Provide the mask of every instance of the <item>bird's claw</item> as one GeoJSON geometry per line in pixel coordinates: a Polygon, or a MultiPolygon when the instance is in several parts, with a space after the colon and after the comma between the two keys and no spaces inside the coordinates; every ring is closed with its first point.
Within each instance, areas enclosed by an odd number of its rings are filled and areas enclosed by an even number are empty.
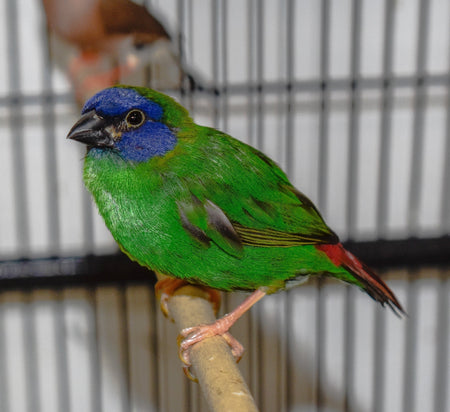
{"type": "Polygon", "coordinates": [[[189,379],[196,381],[196,379],[190,371],[191,362],[190,357],[190,351],[192,346],[199,342],[200,342],[209,337],[218,336],[222,336],[230,347],[233,356],[237,362],[239,362],[244,352],[244,348],[241,343],[230,334],[228,330],[224,331],[220,330],[220,324],[216,322],[212,324],[190,327],[183,329],[178,336],[177,341],[179,349],[179,358],[184,364],[183,368],[184,372],[189,379]]]}
{"type": "Polygon", "coordinates": [[[231,349],[232,354],[235,359],[237,364],[240,360],[241,360],[244,352],[244,348],[242,344],[228,332],[221,336],[226,340],[231,349]]]}
{"type": "Polygon", "coordinates": [[[180,333],[177,338],[177,344],[179,348],[178,353],[179,358],[183,364],[182,368],[184,373],[187,378],[194,382],[198,383],[198,379],[195,376],[191,371],[191,366],[189,354],[187,350],[183,351],[181,349],[181,345],[183,341],[184,338],[180,333]]]}
{"type": "Polygon", "coordinates": [[[165,278],[158,281],[155,286],[155,294],[157,298],[160,302],[160,308],[165,317],[169,318],[168,302],[171,297],[177,289],[188,284],[186,281],[179,279],[169,278],[165,278]]]}

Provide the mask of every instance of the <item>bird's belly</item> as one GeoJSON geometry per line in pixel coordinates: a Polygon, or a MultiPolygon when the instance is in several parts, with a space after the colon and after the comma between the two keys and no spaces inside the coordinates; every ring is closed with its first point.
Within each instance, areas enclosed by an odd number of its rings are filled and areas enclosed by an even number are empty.
{"type": "Polygon", "coordinates": [[[172,233],[146,232],[137,233],[133,236],[120,237],[116,239],[128,255],[142,265],[167,275],[183,279],[195,284],[202,284],[214,288],[227,291],[236,290],[254,290],[260,287],[266,287],[273,291],[293,285],[307,279],[308,274],[317,272],[307,257],[303,260],[298,248],[265,248],[245,247],[243,258],[238,258],[228,254],[213,244],[208,247],[198,244],[188,237],[173,237],[172,233]]]}

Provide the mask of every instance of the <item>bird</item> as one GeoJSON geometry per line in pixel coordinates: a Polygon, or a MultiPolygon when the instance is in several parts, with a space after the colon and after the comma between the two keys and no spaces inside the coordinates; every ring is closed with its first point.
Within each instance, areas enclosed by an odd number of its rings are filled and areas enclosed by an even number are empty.
{"type": "MultiPolygon", "coordinates": [[[[95,93],[126,79],[134,84],[145,84],[161,89],[174,89],[179,88],[183,80],[184,69],[170,35],[161,22],[142,5],[137,4],[130,0],[42,0],[49,30],[52,34],[51,41],[52,54],[68,73],[75,92],[75,97],[80,106],[95,93]],[[73,54],[68,46],[73,46],[76,50],[75,57],[73,54]]],[[[186,74],[190,82],[194,78],[186,74]]]]}
{"type": "Polygon", "coordinates": [[[186,365],[190,364],[189,353],[193,345],[209,336],[220,335],[227,340],[235,357],[239,360],[244,348],[229,332],[230,327],[263,296],[299,285],[310,276],[325,275],[358,287],[383,306],[389,307],[398,315],[405,313],[396,296],[378,275],[344,248],[338,237],[327,225],[315,205],[290,183],[287,176],[276,163],[260,151],[218,130],[196,124],[185,108],[169,96],[148,88],[122,85],[102,90],[85,103],[81,116],[66,137],[87,145],[83,177],[107,226],[123,252],[143,266],[174,279],[175,287],[184,282],[227,292],[238,290],[252,293],[232,311],[211,324],[195,326],[181,330],[180,354],[186,365]]]}

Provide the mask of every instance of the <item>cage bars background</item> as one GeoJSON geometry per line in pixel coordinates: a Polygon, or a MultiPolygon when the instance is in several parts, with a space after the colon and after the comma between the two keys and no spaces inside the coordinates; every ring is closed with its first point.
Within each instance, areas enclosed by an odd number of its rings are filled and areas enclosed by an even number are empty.
{"type": "MultiPolygon", "coordinates": [[[[198,123],[214,125],[262,149],[287,169],[294,183],[317,203],[332,227],[371,263],[406,264],[410,269],[390,271],[387,278],[407,309],[410,318],[401,321],[375,307],[364,295],[331,282],[317,282],[264,300],[234,331],[248,349],[241,365],[261,410],[420,410],[449,411],[449,319],[448,235],[450,228],[450,116],[449,112],[450,58],[449,5],[444,1],[377,2],[361,1],[213,1],[148,2],[176,34],[182,58],[197,71],[204,85],[203,90],[171,92],[188,106],[198,123]],[[442,265],[423,269],[421,263],[442,265]]],[[[204,409],[198,389],[181,376],[174,346],[176,331],[159,315],[145,271],[113,253],[116,249],[81,185],[81,152],[63,139],[77,115],[64,74],[51,65],[40,3],[4,0],[0,40],[2,59],[0,66],[0,169],[4,180],[0,221],[1,284],[5,287],[0,297],[0,409],[4,411],[199,410],[204,409]]],[[[225,307],[232,307],[242,296],[227,296],[225,307]]]]}

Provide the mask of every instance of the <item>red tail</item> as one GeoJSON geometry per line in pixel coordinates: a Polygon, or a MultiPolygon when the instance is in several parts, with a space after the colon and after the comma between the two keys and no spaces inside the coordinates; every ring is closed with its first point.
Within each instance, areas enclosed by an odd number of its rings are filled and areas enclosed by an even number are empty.
{"type": "Polygon", "coordinates": [[[399,311],[404,314],[405,312],[392,291],[389,288],[373,271],[361,262],[352,254],[346,250],[344,248],[341,243],[333,244],[315,245],[317,249],[325,253],[336,266],[341,266],[350,272],[362,285],[364,290],[375,300],[379,302],[384,306],[386,304],[395,312],[399,311]]]}

